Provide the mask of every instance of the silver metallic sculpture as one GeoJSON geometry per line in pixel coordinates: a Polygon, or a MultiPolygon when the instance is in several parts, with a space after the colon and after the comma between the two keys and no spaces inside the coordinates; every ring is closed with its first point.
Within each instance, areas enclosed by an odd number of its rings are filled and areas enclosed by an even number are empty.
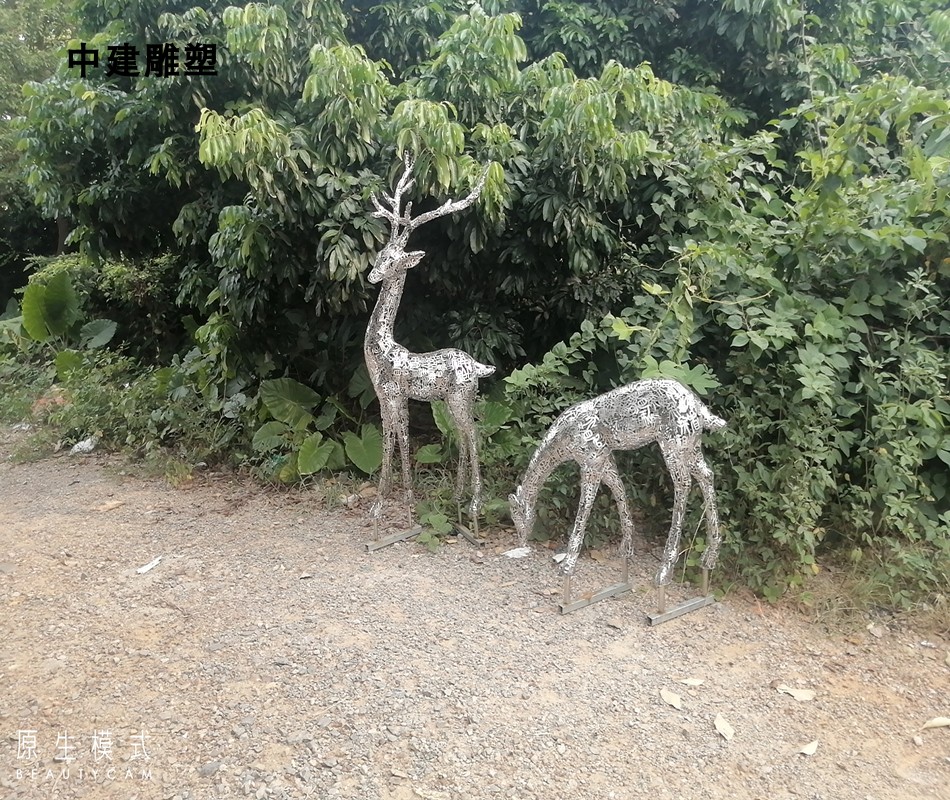
{"type": "Polygon", "coordinates": [[[511,513],[523,547],[535,521],[537,497],[546,479],[558,465],[573,459],[581,469],[581,499],[560,572],[565,576],[562,612],[628,590],[627,561],[632,555],[634,529],[626,495],[612,451],[635,449],[657,441],[674,484],[674,504],[669,534],[655,582],[659,590],[660,613],[665,611],[665,586],[670,582],[678,552],[686,502],[694,478],[700,486],[704,499],[709,539],[701,561],[705,584],[717,559],[721,535],[712,474],[701,451],[701,433],[722,428],[727,422],[712,414],[691,390],[672,379],[647,379],[628,384],[569,408],[557,418],[540,443],[529,464],[521,484],[509,498],[511,513]],[[570,603],[570,576],[574,573],[589,514],[601,481],[608,485],[618,506],[622,532],[621,552],[624,563],[624,582],[585,601],[570,603]]]}
{"type": "MultiPolygon", "coordinates": [[[[485,173],[467,197],[457,201],[447,201],[436,209],[412,218],[410,202],[401,210],[403,196],[414,184],[411,173],[414,162],[408,152],[405,157],[405,170],[392,196],[384,194],[385,207],[373,195],[374,215],[389,221],[391,229],[389,241],[380,252],[369,275],[369,281],[382,286],[365,334],[364,355],[370,378],[379,400],[382,418],[384,453],[377,500],[370,511],[376,527],[391,486],[393,450],[398,438],[404,486],[411,524],[413,499],[408,444],[408,400],[413,399],[427,401],[444,400],[458,432],[460,458],[455,495],[459,503],[466,481],[466,470],[471,470],[472,499],[469,508],[474,530],[477,536],[477,514],[480,507],[481,483],[473,408],[480,378],[491,375],[496,368],[481,363],[459,349],[443,349],[426,353],[412,353],[394,340],[393,326],[403,291],[407,270],[418,264],[425,254],[421,251],[405,251],[410,234],[426,222],[465,209],[476,200],[484,185],[485,173]]],[[[398,534],[379,545],[388,544],[412,534],[414,530],[398,534]]]]}

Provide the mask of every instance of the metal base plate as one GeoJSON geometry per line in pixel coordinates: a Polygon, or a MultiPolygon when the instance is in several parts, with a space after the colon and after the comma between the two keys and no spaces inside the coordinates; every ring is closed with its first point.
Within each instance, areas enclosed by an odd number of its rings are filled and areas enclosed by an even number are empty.
{"type": "Polygon", "coordinates": [[[651,626],[655,626],[685,614],[712,604],[716,602],[714,595],[706,595],[708,596],[694,598],[662,612],[647,615],[648,622],[651,626]]]}
{"type": "Polygon", "coordinates": [[[413,527],[370,542],[365,543],[365,547],[368,552],[372,552],[418,535],[424,530],[420,524],[413,527]]]}
{"type": "Polygon", "coordinates": [[[580,599],[572,601],[566,598],[559,603],[561,614],[567,614],[609,598],[631,591],[633,587],[629,582],[622,582],[610,586],[595,593],[590,594],[580,599]]]}
{"type": "Polygon", "coordinates": [[[452,523],[453,529],[455,530],[456,534],[466,539],[471,544],[476,547],[480,547],[483,543],[465,526],[459,523],[452,523]]]}

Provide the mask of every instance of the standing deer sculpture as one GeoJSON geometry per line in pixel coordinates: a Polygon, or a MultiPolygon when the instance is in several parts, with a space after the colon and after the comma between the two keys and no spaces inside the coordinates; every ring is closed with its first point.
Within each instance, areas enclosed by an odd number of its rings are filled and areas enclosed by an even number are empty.
{"type": "Polygon", "coordinates": [[[573,406],[562,413],[550,427],[530,461],[521,484],[508,499],[521,546],[525,545],[535,521],[537,496],[549,475],[558,465],[574,459],[581,470],[581,498],[560,572],[565,576],[565,604],[569,599],[569,578],[574,572],[592,505],[601,483],[606,483],[617,502],[622,532],[621,552],[625,564],[632,555],[634,529],[624,487],[612,451],[632,450],[657,441],[673,481],[674,499],[671,526],[655,583],[660,591],[660,611],[664,611],[664,586],[670,582],[678,552],[687,497],[694,478],[703,492],[709,538],[701,562],[705,578],[717,559],[721,536],[712,472],[701,453],[701,433],[722,428],[727,422],[712,414],[692,391],[676,381],[667,379],[646,379],[629,384],[573,406]]]}
{"type": "Polygon", "coordinates": [[[381,283],[381,289],[367,328],[364,341],[364,356],[370,378],[380,403],[383,432],[383,460],[377,500],[370,512],[377,524],[391,487],[393,451],[398,440],[403,480],[411,521],[413,500],[408,444],[408,401],[412,399],[425,401],[444,400],[458,433],[460,459],[455,493],[456,503],[460,502],[466,480],[466,472],[471,471],[472,500],[469,507],[474,533],[478,532],[477,517],[481,501],[481,483],[474,415],[474,405],[479,379],[492,374],[496,368],[481,363],[459,349],[445,349],[424,353],[413,353],[395,341],[393,330],[408,270],[417,265],[425,255],[424,251],[405,251],[410,234],[428,221],[466,209],[479,197],[487,172],[483,174],[476,186],[464,199],[446,202],[437,208],[413,218],[410,203],[401,211],[403,196],[414,184],[411,173],[415,161],[407,152],[404,172],[391,196],[382,194],[388,209],[373,195],[374,215],[390,223],[390,238],[378,255],[368,278],[372,284],[381,283]]]}

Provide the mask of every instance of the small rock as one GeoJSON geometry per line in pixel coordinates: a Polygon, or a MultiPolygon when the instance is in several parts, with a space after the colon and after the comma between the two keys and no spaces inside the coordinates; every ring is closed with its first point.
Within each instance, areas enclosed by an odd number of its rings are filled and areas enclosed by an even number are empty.
{"type": "Polygon", "coordinates": [[[922,746],[923,744],[923,738],[919,735],[915,735],[913,738],[913,743],[918,746],[922,746]]]}
{"type": "Polygon", "coordinates": [[[876,638],[880,638],[884,636],[885,630],[881,625],[871,623],[867,628],[870,634],[876,638]]]}
{"type": "Polygon", "coordinates": [[[221,766],[221,761],[212,761],[202,766],[199,770],[199,775],[203,777],[208,777],[214,774],[221,766]]]}
{"type": "Polygon", "coordinates": [[[338,762],[336,758],[328,757],[320,761],[322,767],[329,769],[336,767],[338,762]]]}

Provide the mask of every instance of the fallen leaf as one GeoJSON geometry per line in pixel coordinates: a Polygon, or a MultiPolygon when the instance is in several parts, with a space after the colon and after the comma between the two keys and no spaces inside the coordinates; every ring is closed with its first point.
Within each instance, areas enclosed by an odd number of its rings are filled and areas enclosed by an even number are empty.
{"type": "Polygon", "coordinates": [[[598,563],[604,563],[607,559],[606,554],[601,550],[590,550],[589,552],[590,558],[594,561],[598,563]]]}
{"type": "Polygon", "coordinates": [[[566,558],[566,553],[558,553],[551,557],[554,562],[559,563],[566,558]]]}
{"type": "Polygon", "coordinates": [[[682,684],[686,685],[690,687],[696,687],[701,685],[704,683],[704,679],[698,678],[686,678],[684,679],[679,679],[678,682],[682,684]]]}
{"type": "Polygon", "coordinates": [[[613,619],[609,619],[604,622],[607,626],[618,630],[622,630],[622,623],[618,620],[613,619]]]}
{"type": "Polygon", "coordinates": [[[935,717],[927,722],[922,726],[922,730],[941,727],[946,727],[950,726],[950,717],[935,717]]]}
{"type": "Polygon", "coordinates": [[[518,559],[528,556],[531,552],[529,547],[525,546],[512,549],[504,552],[503,555],[509,558],[518,559]]]}
{"type": "Polygon", "coordinates": [[[809,689],[803,689],[793,688],[783,684],[776,687],[779,692],[787,694],[791,696],[799,702],[811,701],[816,695],[816,691],[809,689]]]}
{"type": "Polygon", "coordinates": [[[680,696],[673,692],[663,688],[660,692],[661,697],[664,701],[678,710],[682,710],[682,702],[680,696]]]}
{"type": "Polygon", "coordinates": [[[303,572],[299,577],[300,580],[313,578],[312,574],[307,572],[303,572]]]}
{"type": "Polygon", "coordinates": [[[109,501],[95,508],[94,510],[100,512],[106,512],[114,509],[123,505],[124,505],[125,501],[121,500],[112,500],[114,501],[109,501]]]}
{"type": "Polygon", "coordinates": [[[870,634],[876,638],[882,638],[885,632],[883,627],[879,625],[872,623],[868,624],[867,629],[870,634]]]}
{"type": "Polygon", "coordinates": [[[809,756],[814,755],[817,750],[819,743],[817,739],[811,742],[800,747],[797,753],[803,754],[809,756]]]}
{"type": "Polygon", "coordinates": [[[714,723],[716,729],[725,740],[730,741],[733,737],[735,733],[734,729],[723,716],[722,714],[717,714],[714,723]]]}

